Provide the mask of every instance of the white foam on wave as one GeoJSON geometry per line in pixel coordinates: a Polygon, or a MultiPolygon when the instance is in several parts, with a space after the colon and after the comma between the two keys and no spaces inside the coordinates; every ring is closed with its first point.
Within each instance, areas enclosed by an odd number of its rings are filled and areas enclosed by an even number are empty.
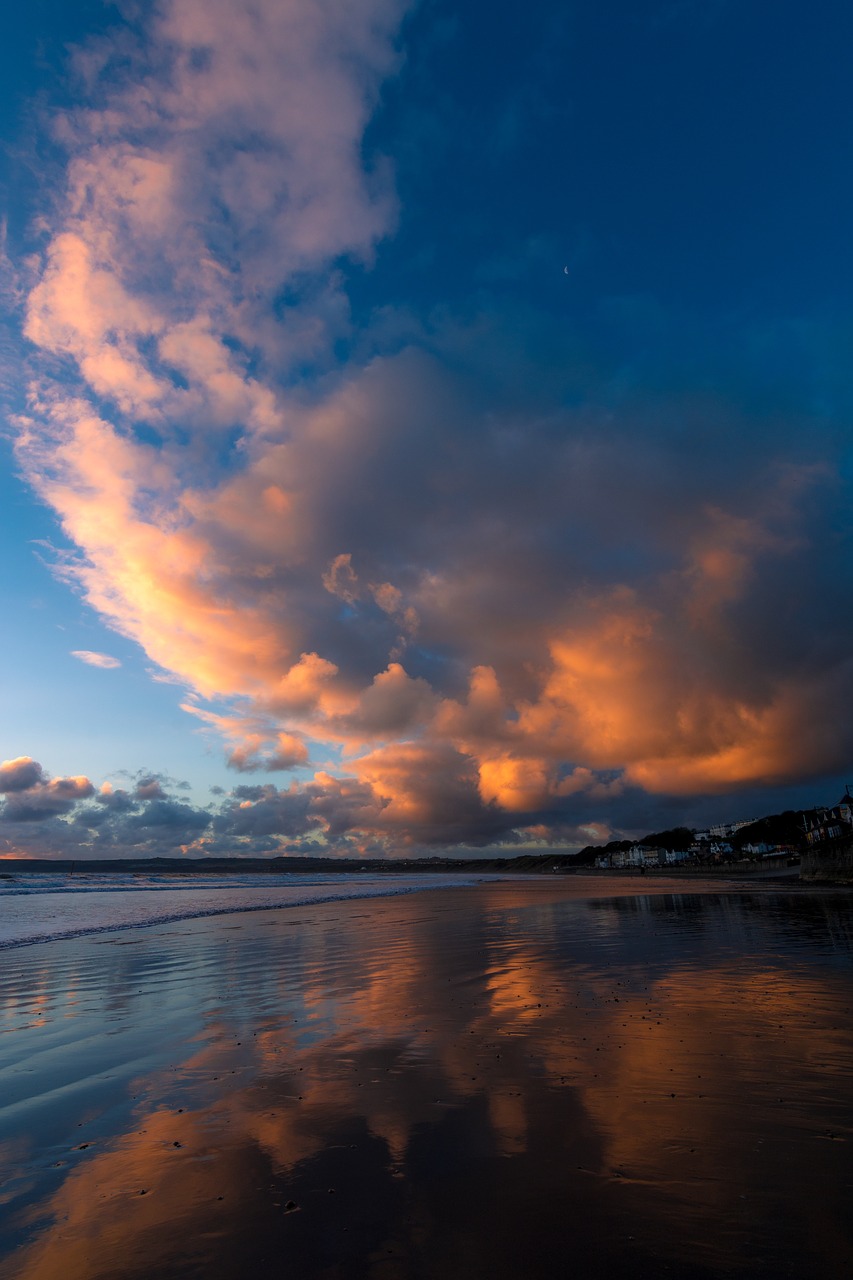
{"type": "Polygon", "coordinates": [[[394,896],[430,889],[460,887],[504,878],[496,874],[448,875],[421,873],[401,876],[348,873],[264,875],[260,884],[254,875],[193,876],[177,880],[168,876],[135,876],[119,873],[100,875],[53,875],[48,873],[0,880],[0,950],[111,931],[165,924],[182,920],[249,911],[290,908],[337,901],[394,896]]]}

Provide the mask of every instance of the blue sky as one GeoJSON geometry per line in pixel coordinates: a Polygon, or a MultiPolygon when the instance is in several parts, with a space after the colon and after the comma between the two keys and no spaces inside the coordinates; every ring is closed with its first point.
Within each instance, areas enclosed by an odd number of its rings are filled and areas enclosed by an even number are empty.
{"type": "Polygon", "coordinates": [[[851,208],[850,9],[797,3],[543,3],[530,13],[510,4],[297,0],[293,3],[167,0],[158,5],[35,4],[13,16],[0,58],[0,183],[5,221],[1,512],[4,528],[1,759],[39,763],[7,770],[0,847],[8,853],[406,851],[585,844],[592,838],[833,800],[851,764],[850,432],[851,208]]]}

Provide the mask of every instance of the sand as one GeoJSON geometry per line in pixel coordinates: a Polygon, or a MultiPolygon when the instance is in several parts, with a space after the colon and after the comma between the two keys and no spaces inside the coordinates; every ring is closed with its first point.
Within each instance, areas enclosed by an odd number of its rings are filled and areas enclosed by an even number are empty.
{"type": "Polygon", "coordinates": [[[26,947],[0,955],[0,1263],[4,1276],[43,1280],[130,1277],[403,1277],[498,1280],[504,1277],[836,1277],[853,1273],[849,1209],[853,1154],[853,895],[701,885],[629,884],[597,880],[492,885],[187,921],[26,947]]]}

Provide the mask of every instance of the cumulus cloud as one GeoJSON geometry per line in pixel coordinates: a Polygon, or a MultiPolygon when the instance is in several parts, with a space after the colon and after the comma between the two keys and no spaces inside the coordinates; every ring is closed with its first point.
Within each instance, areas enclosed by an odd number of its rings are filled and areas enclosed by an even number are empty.
{"type": "Polygon", "coordinates": [[[45,778],[41,764],[28,756],[22,756],[0,763],[0,793],[12,793],[29,790],[44,782],[45,778]]]}
{"type": "MultiPolygon", "coordinates": [[[[129,788],[105,782],[97,789],[83,776],[52,779],[40,769],[33,785],[8,793],[0,811],[0,856],[45,858],[196,857],[287,856],[293,854],[329,854],[347,857],[422,856],[449,849],[465,857],[482,853],[510,856],[521,848],[574,847],[672,825],[673,817],[706,826],[712,812],[709,803],[653,796],[615,776],[603,778],[584,768],[557,771],[551,786],[542,784],[542,761],[519,765],[512,756],[497,762],[495,772],[479,770],[474,759],[444,743],[404,743],[381,746],[356,758],[350,771],[317,770],[309,779],[280,785],[240,783],[227,792],[217,787],[214,800],[202,806],[179,795],[180,785],[161,775],[142,774],[129,788]],[[500,804],[490,792],[495,778],[505,790],[500,804]]],[[[743,793],[741,816],[755,815],[755,793],[743,793]]],[[[773,801],[782,808],[781,794],[773,801]]]]}
{"type": "Polygon", "coordinates": [[[82,650],[73,650],[70,655],[89,665],[103,669],[114,669],[121,666],[121,662],[116,658],[106,654],[94,651],[82,650]]]}
{"type": "Polygon", "coordinates": [[[143,776],[137,780],[134,792],[136,798],[142,800],[161,800],[165,798],[161,777],[155,776],[143,776]]]}
{"type": "Polygon", "coordinates": [[[94,787],[86,776],[50,778],[43,770],[41,765],[29,757],[18,757],[0,764],[0,791],[5,792],[6,798],[0,812],[0,821],[14,823],[39,821],[46,818],[70,813],[80,801],[90,798],[94,793],[94,787]]]}
{"type": "MultiPolygon", "coordinates": [[[[853,730],[837,710],[853,696],[846,484],[832,430],[821,431],[806,401],[750,416],[746,406],[771,393],[696,335],[694,392],[650,362],[630,362],[575,332],[555,354],[552,320],[484,305],[479,314],[406,322],[406,343],[363,332],[360,358],[341,365],[334,344],[352,325],[344,284],[348,262],[368,263],[397,217],[390,166],[364,146],[382,80],[396,71],[403,0],[260,0],[237,11],[228,0],[166,0],[147,16],[140,37],[106,37],[76,55],[88,102],[55,126],[68,154],[67,180],[28,299],[27,334],[36,351],[29,415],[18,423],[18,458],[78,552],[60,565],[112,628],[140,643],[160,675],[191,690],[184,708],[221,741],[236,772],[302,771],[291,788],[235,792],[217,815],[209,837],[389,840],[407,847],[514,839],[519,832],[579,832],[629,811],[638,794],[689,798],[841,771],[853,752],[853,730]]],[[[87,811],[92,822],[125,809],[125,834],[175,825],[188,847],[208,826],[140,782],[135,793],[103,792],[87,811]]],[[[614,314],[635,347],[644,333],[642,304],[622,299],[614,314]]],[[[681,351],[686,340],[655,313],[663,349],[681,351]]]]}

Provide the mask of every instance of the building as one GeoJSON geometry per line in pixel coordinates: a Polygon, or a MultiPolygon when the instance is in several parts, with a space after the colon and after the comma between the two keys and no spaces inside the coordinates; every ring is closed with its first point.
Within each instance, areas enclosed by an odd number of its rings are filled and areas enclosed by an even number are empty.
{"type": "Polygon", "coordinates": [[[595,866],[600,869],[635,869],[670,865],[689,858],[689,853],[668,850],[637,844],[628,849],[598,855],[595,860],[595,866]]]}
{"type": "Polygon", "coordinates": [[[817,809],[803,815],[805,840],[810,847],[818,846],[828,841],[850,839],[853,834],[853,799],[848,788],[839,803],[831,808],[817,809]]]}
{"type": "Polygon", "coordinates": [[[697,833],[697,839],[704,838],[708,840],[726,840],[736,833],[741,828],[752,825],[755,819],[749,819],[735,822],[718,824],[709,828],[707,832],[697,833]]]}

